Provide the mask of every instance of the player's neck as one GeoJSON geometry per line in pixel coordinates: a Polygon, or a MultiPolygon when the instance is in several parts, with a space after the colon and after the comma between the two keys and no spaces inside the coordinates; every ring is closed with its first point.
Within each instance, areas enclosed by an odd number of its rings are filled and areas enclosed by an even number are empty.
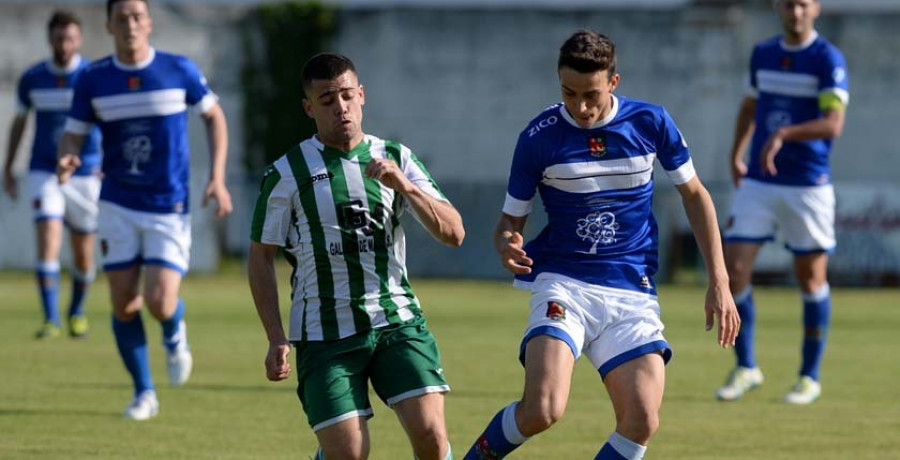
{"type": "Polygon", "coordinates": [[[784,43],[790,46],[794,46],[794,47],[803,45],[809,42],[810,40],[817,32],[813,28],[799,34],[786,31],[783,35],[784,43]]]}
{"type": "Polygon", "coordinates": [[[315,135],[318,140],[325,146],[345,152],[350,152],[358,146],[363,141],[365,136],[361,132],[356,136],[349,140],[341,140],[331,139],[324,137],[320,134],[315,135]]]}
{"type": "Polygon", "coordinates": [[[120,63],[131,66],[135,66],[144,62],[150,58],[153,49],[148,45],[134,49],[116,49],[116,58],[120,63]]]}
{"type": "Polygon", "coordinates": [[[80,56],[77,52],[68,57],[68,59],[54,55],[52,58],[53,67],[55,67],[57,71],[68,72],[74,69],[80,61],[80,56]]]}

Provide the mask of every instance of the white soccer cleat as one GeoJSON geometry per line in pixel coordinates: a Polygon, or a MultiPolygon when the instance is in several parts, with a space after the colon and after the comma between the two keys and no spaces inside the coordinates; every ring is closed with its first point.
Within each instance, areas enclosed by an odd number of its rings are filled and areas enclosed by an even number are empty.
{"type": "Polygon", "coordinates": [[[764,381],[764,377],[761,371],[758,367],[750,368],[738,366],[731,373],[725,385],[717,389],[716,396],[719,400],[728,401],[737,400],[747,392],[761,385],[764,381]]]}
{"type": "Polygon", "coordinates": [[[159,410],[159,406],[155,391],[151,390],[145,390],[138,395],[129,405],[126,409],[123,414],[125,418],[137,421],[147,420],[157,415],[159,410]]]}
{"type": "Polygon", "coordinates": [[[792,404],[803,405],[809,404],[817,400],[821,394],[821,384],[808,376],[802,376],[800,379],[784,397],[784,402],[792,404]]]}
{"type": "Polygon", "coordinates": [[[192,356],[186,344],[182,344],[175,348],[174,352],[170,353],[167,358],[167,369],[170,385],[174,387],[180,386],[187,382],[191,374],[193,361],[192,356]]]}

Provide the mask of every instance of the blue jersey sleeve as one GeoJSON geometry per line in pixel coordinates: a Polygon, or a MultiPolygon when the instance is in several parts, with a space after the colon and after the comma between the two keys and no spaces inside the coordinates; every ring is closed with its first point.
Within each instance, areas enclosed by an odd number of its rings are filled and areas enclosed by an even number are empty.
{"type": "Polygon", "coordinates": [[[97,118],[91,102],[92,97],[89,79],[89,75],[83,74],[77,80],[74,87],[72,103],[69,114],[70,118],[83,123],[92,124],[96,122],[97,118]]]}
{"type": "Polygon", "coordinates": [[[26,112],[33,107],[30,99],[30,90],[31,80],[29,77],[29,73],[25,73],[19,80],[17,86],[17,112],[21,114],[28,113],[26,112]]]}
{"type": "Polygon", "coordinates": [[[534,141],[529,138],[527,132],[520,134],[513,158],[507,192],[507,196],[503,211],[508,214],[515,216],[523,216],[529,214],[531,210],[531,202],[535,194],[538,183],[542,180],[543,169],[539,151],[534,141]]]}
{"type": "Polygon", "coordinates": [[[200,113],[204,113],[210,109],[217,101],[217,97],[208,86],[206,78],[193,62],[186,58],[183,58],[180,63],[183,70],[185,79],[184,84],[186,91],[186,102],[191,106],[197,109],[200,113]]]}
{"type": "Polygon", "coordinates": [[[687,182],[695,176],[695,174],[687,143],[674,121],[668,112],[663,109],[661,115],[659,137],[657,148],[658,158],[665,171],[675,184],[682,184],[687,182]]]}
{"type": "Polygon", "coordinates": [[[745,85],[745,95],[755,99],[759,97],[758,83],[757,79],[756,70],[759,65],[759,47],[754,47],[749,64],[745,85]]]}
{"type": "Polygon", "coordinates": [[[844,106],[849,102],[849,81],[846,69],[846,64],[843,54],[836,48],[830,47],[826,55],[825,64],[819,77],[819,88],[820,94],[827,93],[834,93],[841,101],[844,106]]]}

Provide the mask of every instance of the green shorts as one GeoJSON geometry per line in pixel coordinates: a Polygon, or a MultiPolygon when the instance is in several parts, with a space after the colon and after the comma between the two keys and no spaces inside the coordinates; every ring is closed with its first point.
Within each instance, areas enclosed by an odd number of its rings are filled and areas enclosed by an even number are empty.
{"type": "Polygon", "coordinates": [[[420,316],[406,323],[366,331],[340,340],[295,342],[298,382],[297,393],[312,429],[316,431],[353,417],[371,417],[373,413],[368,394],[369,379],[377,395],[389,406],[405,399],[429,393],[444,393],[451,390],[444,377],[436,340],[426,326],[424,317],[420,316]]]}

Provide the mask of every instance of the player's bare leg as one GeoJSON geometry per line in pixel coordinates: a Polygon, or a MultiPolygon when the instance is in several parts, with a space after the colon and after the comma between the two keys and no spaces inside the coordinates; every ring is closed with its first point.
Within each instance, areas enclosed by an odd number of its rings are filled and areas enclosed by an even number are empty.
{"type": "Polygon", "coordinates": [[[516,422],[523,436],[530,437],[548,429],[562,417],[567,405],[575,359],[569,346],[566,342],[547,336],[538,336],[531,339],[526,345],[525,362],[525,385],[522,400],[516,409],[516,422]]]}
{"type": "Polygon", "coordinates": [[[616,431],[600,452],[597,458],[620,458],[610,454],[617,453],[624,458],[641,458],[649,440],[657,430],[659,425],[659,412],[662,402],[665,383],[665,367],[663,357],[657,353],[651,353],[628,361],[609,372],[604,380],[616,414],[616,431]]]}
{"type": "Polygon", "coordinates": [[[394,404],[393,408],[406,432],[409,438],[416,456],[417,460],[444,460],[450,452],[450,448],[444,418],[444,396],[439,393],[431,393],[403,400],[394,404]]]}
{"type": "Polygon", "coordinates": [[[370,439],[366,419],[362,417],[354,417],[316,431],[316,435],[325,459],[363,460],[368,458],[370,447],[370,439]]]}
{"type": "Polygon", "coordinates": [[[184,304],[178,297],[182,276],[180,272],[171,268],[157,265],[150,265],[145,268],[145,281],[144,294],[148,308],[153,316],[161,323],[163,335],[163,343],[167,351],[167,368],[170,384],[174,386],[179,386],[185,383],[191,375],[193,359],[188,347],[186,325],[184,319],[184,304]]]}
{"type": "Polygon", "coordinates": [[[60,273],[59,258],[62,234],[62,222],[58,219],[45,219],[37,222],[37,261],[36,274],[44,315],[44,323],[41,329],[35,334],[39,338],[53,338],[59,335],[60,320],[58,306],[58,297],[60,273]]]}
{"type": "Polygon", "coordinates": [[[724,247],[726,267],[729,274],[730,287],[741,322],[741,329],[735,341],[735,353],[737,360],[736,366],[732,371],[724,385],[717,389],[716,394],[718,399],[728,401],[735,400],[741,397],[748,391],[761,385],[763,381],[763,375],[755,360],[754,347],[755,315],[755,308],[752,293],[751,279],[754,262],[761,247],[761,243],[749,242],[729,242],[724,247]]]}
{"type": "Polygon", "coordinates": [[[525,358],[525,385],[522,399],[502,408],[494,417],[466,454],[463,460],[474,460],[503,458],[527,441],[529,437],[546,430],[562,417],[566,409],[575,359],[571,349],[566,342],[549,336],[539,335],[529,340],[526,345],[525,358]]]}
{"type": "Polygon", "coordinates": [[[807,404],[815,401],[821,395],[821,386],[819,382],[819,370],[825,347],[828,326],[830,321],[831,302],[830,289],[827,280],[827,271],[828,255],[825,251],[806,254],[796,255],[794,259],[794,271],[803,296],[803,315],[804,335],[802,345],[802,361],[799,373],[799,380],[784,398],[786,402],[797,404],[807,404]]]}
{"type": "Polygon", "coordinates": [[[89,288],[90,283],[94,280],[95,275],[94,254],[95,233],[83,233],[72,231],[70,236],[73,258],[72,281],[73,285],[72,296],[68,313],[69,332],[72,337],[81,337],[86,334],[88,325],[83,310],[83,304],[89,288]]]}

